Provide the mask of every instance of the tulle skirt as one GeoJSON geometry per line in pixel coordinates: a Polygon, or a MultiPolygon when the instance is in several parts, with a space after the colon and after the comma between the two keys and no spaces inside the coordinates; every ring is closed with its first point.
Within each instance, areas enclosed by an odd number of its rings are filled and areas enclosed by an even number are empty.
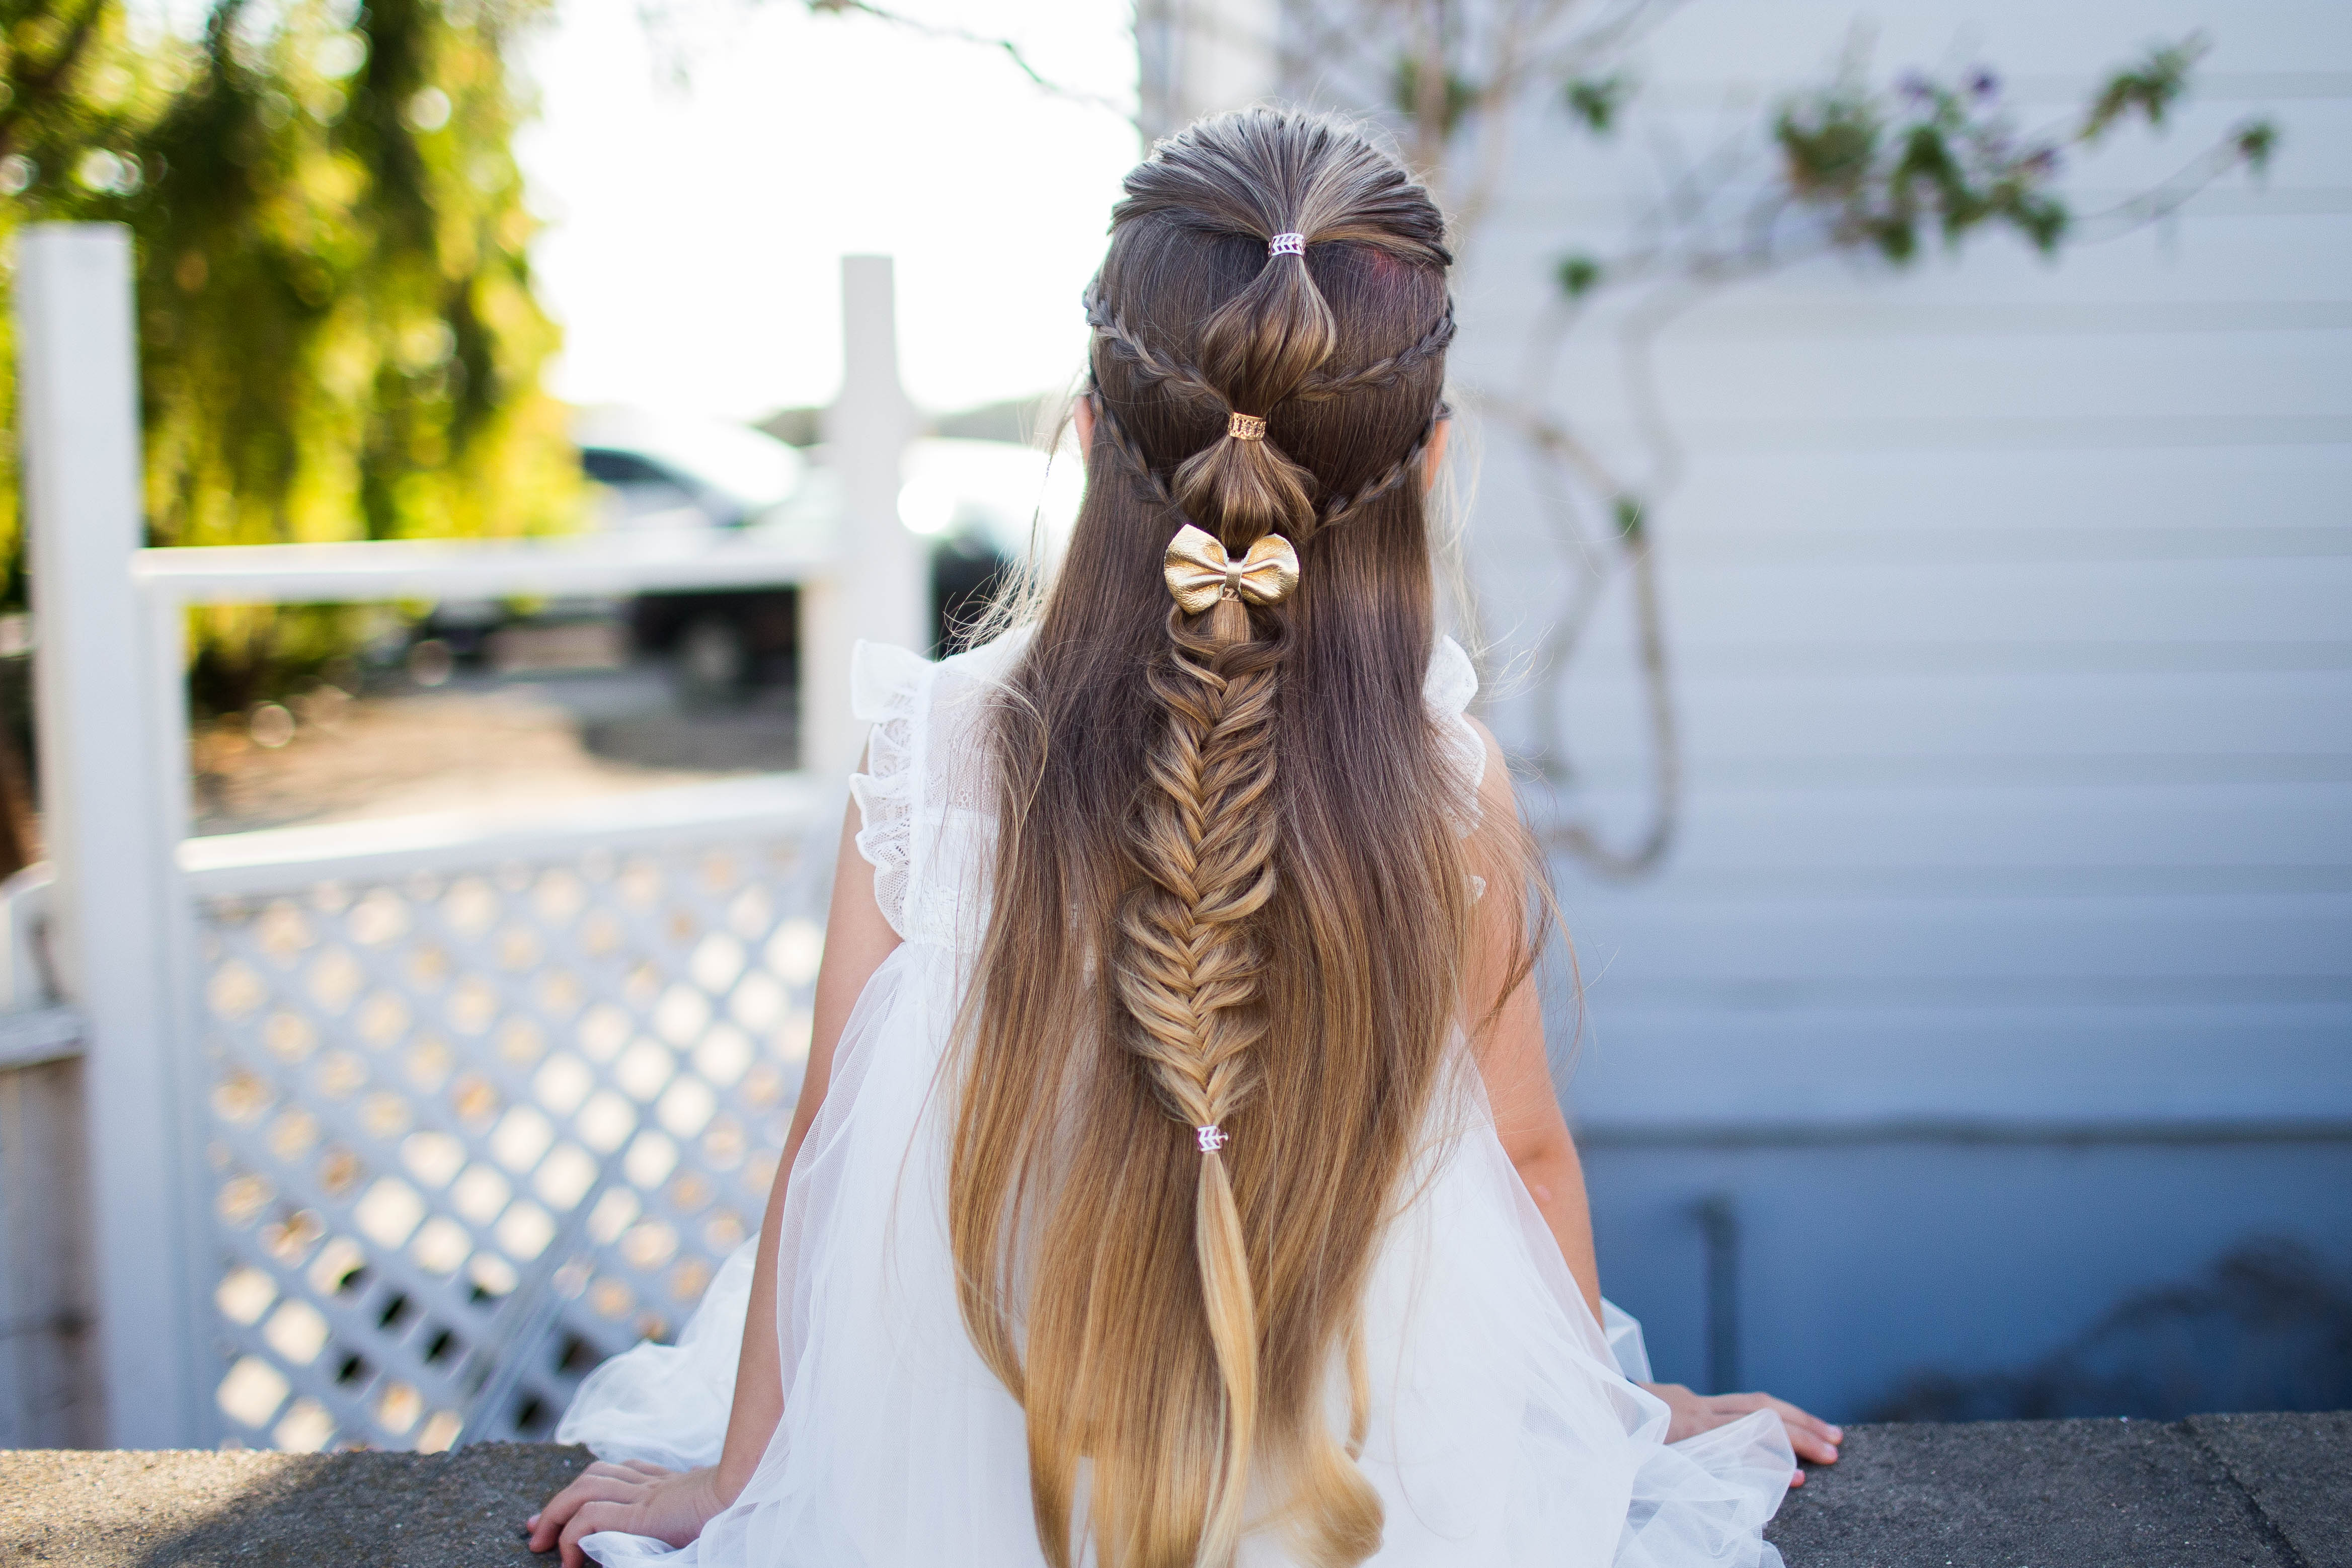
{"type": "MultiPolygon", "coordinates": [[[[933,1080],[956,999],[956,960],[944,947],[904,943],[867,984],[838,1047],[832,1089],[795,1163],[782,1219],[777,1327],[785,1394],[782,1418],[744,1492],[686,1548],[608,1531],[583,1543],[604,1568],[1024,1568],[1043,1563],[1031,1513],[1023,1412],[972,1351],[956,1305],[943,1206],[946,1117],[933,1080]]],[[[1500,1145],[1472,1075],[1458,1112],[1430,1148],[1414,1200],[1390,1230],[1368,1294],[1366,1322],[1374,1406],[1361,1467],[1386,1505],[1380,1568],[1541,1564],[1579,1568],[1780,1568],[1779,1553],[1760,1537],[1796,1466],[1780,1418],[1764,1411],[1670,1447],[1664,1405],[1628,1381],[1500,1145]]],[[[722,1442],[754,1265],[749,1242],[722,1267],[676,1345],[645,1344],[604,1364],[584,1383],[558,1433],[609,1459],[636,1458],[678,1468],[716,1462],[722,1442]]],[[[1266,1531],[1245,1543],[1241,1568],[1288,1563],[1278,1537],[1266,1531]]]]}

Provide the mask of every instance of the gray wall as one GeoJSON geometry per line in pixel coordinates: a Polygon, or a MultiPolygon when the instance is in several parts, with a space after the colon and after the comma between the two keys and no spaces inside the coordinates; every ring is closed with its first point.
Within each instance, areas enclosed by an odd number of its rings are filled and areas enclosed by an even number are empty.
{"type": "MultiPolygon", "coordinates": [[[[2063,118],[2099,73],[2151,40],[2205,27],[2217,41],[2195,103],[2160,142],[2130,134],[2079,176],[2084,208],[2162,174],[2243,113],[2273,115],[2286,140],[2267,183],[2227,182],[2162,226],[2042,263],[2003,238],[1905,273],[1827,262],[1720,296],[1664,334],[1657,364],[1689,470],[1655,521],[1689,780],[1682,837],[1662,873],[1615,884],[1562,862],[1558,881],[1581,961],[1586,1003],[1570,1098],[1586,1138],[1607,1289],[1650,1323],[1663,1373],[1708,1379],[1706,1197],[1725,1199],[1737,1237],[1717,1247],[1717,1335],[1734,1331],[1731,1374],[1852,1416],[1914,1372],[2013,1370],[2069,1342],[2121,1299],[2193,1276],[2249,1237],[2291,1237],[2352,1270],[2352,11],[2313,1],[2251,6],[1942,1],[1873,6],[1880,68],[1996,63],[2032,123],[2063,118]]],[[[1595,153],[1552,114],[1530,118],[1496,219],[1464,277],[1463,379],[1506,379],[1557,255],[1612,247],[1652,177],[1648,135],[1595,153]]],[[[1782,0],[1698,0],[1644,49],[1645,98],[1694,151],[1827,68],[1853,8],[1782,0]]],[[[1623,605],[1608,609],[1557,692],[1576,769],[1556,804],[1637,835],[1645,754],[1623,605]]],[[[1568,593],[1574,567],[1544,535],[1525,463],[1488,434],[1472,545],[1491,630],[1520,647],[1568,593]]],[[[1562,395],[1608,448],[1633,450],[1606,333],[1567,365],[1562,395]]],[[[1531,737],[1545,683],[1522,676],[1490,711],[1507,744],[1531,737]]]]}

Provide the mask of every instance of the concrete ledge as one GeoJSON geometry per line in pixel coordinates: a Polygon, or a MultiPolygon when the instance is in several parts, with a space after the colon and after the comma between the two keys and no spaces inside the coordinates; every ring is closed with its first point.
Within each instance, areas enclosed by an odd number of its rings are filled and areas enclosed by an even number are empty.
{"type": "Polygon", "coordinates": [[[2202,1415],[2177,1423],[2105,1420],[1851,1426],[1841,1463],[1811,1472],[1768,1530],[1793,1568],[2352,1568],[2352,1413],[2202,1415]]]}
{"type": "MultiPolygon", "coordinates": [[[[1797,1568],[2352,1568],[2352,1413],[2199,1416],[2179,1423],[2085,1421],[1850,1427],[1844,1459],[1790,1497],[1769,1533],[1797,1568]]],[[[0,1565],[59,1564],[78,1568],[230,1568],[234,1564],[383,1564],[389,1568],[497,1568],[550,1563],[523,1550],[516,1527],[588,1458],[578,1447],[486,1444],[437,1458],[373,1451],[324,1456],[203,1452],[0,1451],[0,1565]]]]}
{"type": "Polygon", "coordinates": [[[520,1568],[555,1561],[530,1553],[519,1536],[520,1522],[590,1459],[585,1449],[531,1444],[481,1444],[443,1457],[367,1451],[324,1455],[201,1451],[47,1450],[0,1451],[0,1568],[54,1563],[77,1568],[520,1568]]]}

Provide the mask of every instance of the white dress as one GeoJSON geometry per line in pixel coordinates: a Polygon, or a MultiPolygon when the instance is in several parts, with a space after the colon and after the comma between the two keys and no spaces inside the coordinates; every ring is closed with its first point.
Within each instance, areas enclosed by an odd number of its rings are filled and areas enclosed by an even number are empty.
{"type": "MultiPolygon", "coordinates": [[[[1044,1563],[1033,1529],[1022,1411],[971,1349],[955,1300],[943,1205],[950,1097],[933,1093],[934,1074],[985,917],[993,814],[981,771],[985,695],[1017,654],[1018,635],[934,665],[899,649],[861,644],[853,667],[856,712],[875,724],[866,773],[852,781],[881,909],[903,940],[867,983],[838,1045],[829,1092],[793,1168],[782,1215],[777,1298],[784,1403],[780,1424],[743,1494],[685,1549],[612,1531],[583,1543],[606,1568],[1032,1568],[1044,1563]]],[[[1475,1073],[1463,1070],[1459,1107],[1424,1150],[1421,1193],[1386,1236],[1366,1301],[1373,1413],[1361,1466],[1386,1506],[1379,1567],[1779,1568],[1780,1554],[1760,1538],[1796,1465],[1779,1417],[1765,1411],[1669,1447],[1665,1405],[1626,1379],[1643,1375],[1637,1326],[1623,1321],[1613,1350],[1499,1144],[1475,1073]]],[[[719,1271],[675,1347],[647,1343],[602,1364],[584,1383],[557,1433],[608,1459],[637,1458],[680,1468],[716,1462],[720,1450],[754,1262],[750,1241],[719,1271]]],[[[1473,788],[1485,752],[1462,715],[1476,686],[1468,658],[1448,640],[1433,659],[1425,695],[1473,788]]],[[[1270,1531],[1245,1542],[1242,1568],[1274,1568],[1289,1561],[1270,1531]]]]}

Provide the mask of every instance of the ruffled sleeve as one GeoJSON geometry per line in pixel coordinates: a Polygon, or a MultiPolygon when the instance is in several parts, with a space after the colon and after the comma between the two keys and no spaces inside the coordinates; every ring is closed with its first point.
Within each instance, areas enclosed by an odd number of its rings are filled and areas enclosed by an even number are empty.
{"type": "Polygon", "coordinates": [[[1459,793],[1458,830],[1465,836],[1475,829],[1481,816],[1479,796],[1486,759],[1486,744],[1465,713],[1478,689],[1477,674],[1467,654],[1452,637],[1440,637],[1424,681],[1423,698],[1437,729],[1442,753],[1454,767],[1459,793]]]}
{"type": "Polygon", "coordinates": [[[909,892],[915,879],[915,825],[920,812],[923,769],[921,715],[925,694],[936,667],[912,652],[893,646],[859,641],[854,647],[851,668],[853,715],[873,723],[864,771],[852,774],[849,786],[860,811],[861,826],[855,840],[861,855],[874,868],[877,902],[894,931],[905,937],[909,892]]]}

